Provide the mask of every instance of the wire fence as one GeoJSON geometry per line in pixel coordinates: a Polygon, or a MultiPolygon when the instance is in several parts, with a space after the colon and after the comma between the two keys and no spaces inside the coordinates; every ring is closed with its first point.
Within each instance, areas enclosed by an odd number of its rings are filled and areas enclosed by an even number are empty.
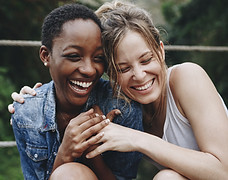
{"type": "MultiPolygon", "coordinates": [[[[170,51],[193,51],[210,52],[228,52],[228,47],[226,46],[199,46],[181,45],[165,45],[165,50],[170,51]]],[[[30,47],[38,47],[42,44],[41,43],[40,41],[35,41],[17,40],[0,40],[0,46],[13,46],[30,47]]],[[[16,146],[16,142],[14,141],[0,141],[0,148],[8,147],[12,147],[16,146]]]]}
{"type": "MultiPolygon", "coordinates": [[[[215,52],[228,52],[228,47],[226,46],[199,46],[181,45],[165,45],[165,50],[172,51],[201,51],[208,52],[206,51],[215,52]]],[[[40,41],[34,41],[16,40],[0,40],[0,46],[23,46],[38,47],[42,44],[41,43],[40,41]]]]}

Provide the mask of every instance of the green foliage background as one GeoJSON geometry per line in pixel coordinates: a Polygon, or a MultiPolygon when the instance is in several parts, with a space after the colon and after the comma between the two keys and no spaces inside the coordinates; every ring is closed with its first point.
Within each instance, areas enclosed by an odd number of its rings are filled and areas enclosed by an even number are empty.
{"type": "MultiPolygon", "coordinates": [[[[153,0],[143,0],[146,9],[152,12],[157,11],[160,6],[160,12],[162,12],[165,23],[156,22],[156,25],[162,27],[167,31],[163,35],[165,44],[178,45],[200,45],[223,46],[228,46],[228,41],[227,37],[228,31],[228,0],[215,1],[211,0],[161,0],[158,8],[153,6],[153,0]]],[[[14,47],[0,46],[0,104],[0,141],[14,140],[12,129],[9,123],[10,115],[7,109],[8,104],[12,102],[10,95],[14,91],[18,91],[25,85],[33,86],[36,82],[40,82],[44,83],[50,80],[49,74],[39,59],[38,52],[38,47],[14,47]]],[[[95,10],[98,7],[104,2],[101,0],[74,1],[64,0],[22,0],[18,1],[12,0],[0,0],[0,39],[17,40],[34,40],[39,41],[42,22],[46,14],[56,7],[65,3],[76,2],[84,4],[95,10]]],[[[224,99],[226,104],[228,103],[228,75],[227,71],[228,67],[228,52],[180,52],[166,51],[166,60],[168,65],[190,61],[200,64],[207,72],[212,79],[218,90],[224,99]]],[[[19,157],[16,146],[15,147],[0,148],[0,180],[10,179],[15,180],[23,179],[20,167],[19,157]]],[[[156,170],[145,160],[141,162],[137,179],[151,179],[156,170]]],[[[139,1],[135,0],[137,4],[139,1]]]]}

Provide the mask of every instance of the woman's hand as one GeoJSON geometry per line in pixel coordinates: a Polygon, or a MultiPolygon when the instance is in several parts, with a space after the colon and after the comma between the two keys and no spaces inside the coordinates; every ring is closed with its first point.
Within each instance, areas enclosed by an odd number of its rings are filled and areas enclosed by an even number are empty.
{"type": "MultiPolygon", "coordinates": [[[[116,116],[121,114],[120,110],[117,109],[113,109],[113,110],[109,112],[106,116],[112,123],[113,120],[116,116]]],[[[97,142],[92,142],[93,139],[90,140],[89,138],[88,141],[91,145],[84,153],[85,155],[89,152],[93,150],[98,146],[100,145],[98,144],[94,144],[97,142]]],[[[103,114],[103,113],[99,107],[100,106],[94,105],[93,108],[95,113],[97,113],[97,114],[102,116],[103,114]]],[[[104,133],[103,131],[102,133],[104,133]]],[[[99,138],[98,140],[100,140],[99,138]]]]}
{"type": "MultiPolygon", "coordinates": [[[[110,169],[105,163],[102,156],[99,153],[96,157],[89,159],[85,158],[85,155],[89,152],[95,149],[100,145],[98,144],[97,144],[90,146],[83,154],[83,162],[94,171],[97,176],[99,180],[104,180],[108,179],[110,180],[114,180],[116,179],[114,175],[110,169]]],[[[111,111],[105,116],[112,121],[116,116],[121,114],[120,110],[116,109],[115,109],[111,111]]],[[[93,106],[94,111],[100,115],[103,115],[103,113],[97,105],[93,106]]],[[[103,128],[102,131],[103,133],[103,128]]],[[[91,141],[90,144],[92,143],[91,141]]]]}
{"type": "Polygon", "coordinates": [[[70,121],[65,130],[65,131],[62,142],[60,146],[58,154],[60,153],[65,162],[69,162],[77,158],[81,157],[81,156],[85,150],[91,146],[91,143],[96,142],[103,136],[103,132],[98,132],[103,128],[111,121],[104,116],[101,116],[96,113],[95,114],[93,109],[89,110],[89,111],[82,113],[76,117],[70,120],[70,121]]]}
{"type": "MultiPolygon", "coordinates": [[[[29,94],[35,96],[36,94],[36,93],[35,89],[43,85],[41,84],[43,83],[36,83],[33,88],[29,87],[30,86],[25,86],[21,89],[19,93],[15,92],[12,93],[11,96],[13,100],[22,104],[23,102],[24,104],[24,100],[23,95],[25,94],[29,94]]],[[[11,114],[15,112],[15,108],[14,110],[13,104],[9,104],[8,106],[8,110],[11,114]]]]}
{"type": "Polygon", "coordinates": [[[86,151],[88,149],[92,147],[92,145],[96,144],[102,137],[104,135],[103,128],[108,125],[113,118],[120,113],[120,111],[116,109],[115,109],[108,113],[107,117],[111,118],[109,119],[105,117],[99,108],[95,107],[97,112],[101,113],[100,114],[96,113],[94,109],[92,109],[79,115],[71,120],[66,128],[61,145],[60,145],[54,165],[53,170],[59,166],[64,163],[73,161],[76,158],[78,158],[82,156],[86,151]]]}
{"type": "Polygon", "coordinates": [[[135,151],[135,145],[134,141],[137,140],[133,137],[138,134],[137,132],[141,133],[140,132],[129,128],[118,125],[114,123],[110,123],[110,124],[103,129],[102,128],[103,135],[97,143],[102,143],[93,150],[86,155],[86,158],[92,158],[106,151],[112,150],[113,151],[126,152],[135,151]]]}

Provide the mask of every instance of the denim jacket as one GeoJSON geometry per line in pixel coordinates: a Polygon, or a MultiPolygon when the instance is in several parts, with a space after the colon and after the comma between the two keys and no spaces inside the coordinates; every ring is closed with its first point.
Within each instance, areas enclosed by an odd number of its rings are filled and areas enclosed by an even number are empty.
{"type": "MultiPolygon", "coordinates": [[[[49,178],[60,143],[60,139],[55,117],[56,117],[56,111],[55,90],[53,80],[51,82],[42,86],[36,90],[37,94],[36,96],[24,95],[25,101],[23,104],[14,102],[15,112],[12,116],[12,125],[17,145],[21,160],[21,164],[24,177],[27,180],[45,180],[49,178]]],[[[122,113],[121,115],[116,117],[113,122],[124,126],[140,130],[143,130],[142,121],[142,114],[140,105],[132,101],[130,106],[122,100],[113,98],[112,95],[112,89],[108,81],[100,79],[94,88],[89,97],[83,111],[90,109],[92,105],[97,104],[101,109],[104,114],[106,114],[113,109],[119,108],[122,113]]],[[[130,152],[124,153],[120,152],[108,151],[103,154],[104,161],[111,170],[116,175],[117,179],[131,179],[136,177],[138,165],[142,155],[138,152],[130,152]]]]}

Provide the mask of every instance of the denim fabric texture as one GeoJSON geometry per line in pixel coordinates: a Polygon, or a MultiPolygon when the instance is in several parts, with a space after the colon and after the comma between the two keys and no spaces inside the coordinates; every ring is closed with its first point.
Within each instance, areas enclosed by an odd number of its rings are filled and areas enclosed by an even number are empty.
{"type": "MultiPolygon", "coordinates": [[[[15,112],[12,116],[13,129],[17,145],[21,160],[21,165],[24,177],[27,180],[45,180],[49,178],[58,149],[61,143],[55,117],[56,117],[56,113],[55,90],[53,80],[51,82],[42,86],[36,90],[37,94],[36,96],[24,95],[25,101],[23,104],[14,102],[15,112]]],[[[113,122],[124,126],[140,130],[143,131],[141,105],[132,101],[130,106],[123,100],[112,98],[112,89],[108,81],[100,79],[92,91],[83,111],[86,111],[92,107],[92,105],[96,104],[100,107],[104,114],[106,114],[113,109],[119,108],[122,114],[114,119],[113,122]]],[[[139,162],[142,156],[142,154],[138,152],[128,152],[126,153],[110,151],[103,153],[104,161],[111,170],[116,175],[117,179],[123,179],[128,180],[136,177],[139,162]]],[[[74,161],[81,161],[77,159],[74,161]]]]}

